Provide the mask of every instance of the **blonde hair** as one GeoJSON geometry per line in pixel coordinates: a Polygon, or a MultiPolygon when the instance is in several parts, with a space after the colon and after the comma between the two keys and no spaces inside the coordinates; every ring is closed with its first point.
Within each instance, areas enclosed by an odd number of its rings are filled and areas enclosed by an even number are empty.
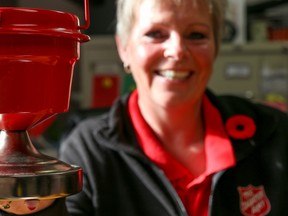
{"type": "MultiPolygon", "coordinates": [[[[116,33],[120,38],[121,42],[125,45],[127,41],[135,20],[135,11],[142,2],[144,0],[116,0],[117,10],[117,16],[116,33]]],[[[215,39],[215,43],[216,51],[218,51],[221,43],[223,30],[225,12],[226,8],[227,0],[208,0],[206,1],[211,10],[211,15],[213,26],[213,30],[215,39]]],[[[181,4],[188,0],[168,0],[175,4],[181,4]]],[[[198,2],[203,4],[203,0],[189,0],[194,2],[200,1],[198,2]]],[[[163,0],[157,0],[162,2],[163,0]]]]}

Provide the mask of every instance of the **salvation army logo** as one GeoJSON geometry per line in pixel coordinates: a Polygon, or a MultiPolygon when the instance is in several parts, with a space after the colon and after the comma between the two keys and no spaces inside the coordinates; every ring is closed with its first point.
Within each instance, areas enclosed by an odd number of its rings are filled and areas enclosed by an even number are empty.
{"type": "Polygon", "coordinates": [[[238,187],[238,190],[240,198],[240,208],[243,215],[248,216],[264,216],[268,214],[270,212],[271,208],[270,202],[266,195],[265,191],[263,186],[259,186],[257,187],[250,185],[246,186],[248,187],[238,187]]]}

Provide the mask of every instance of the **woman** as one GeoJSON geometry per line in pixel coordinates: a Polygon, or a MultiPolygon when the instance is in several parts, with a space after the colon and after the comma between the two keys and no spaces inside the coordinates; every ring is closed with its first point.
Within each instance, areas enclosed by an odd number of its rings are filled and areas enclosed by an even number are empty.
{"type": "MultiPolygon", "coordinates": [[[[70,215],[122,216],[173,216],[205,216],[246,215],[251,216],[278,215],[288,215],[288,211],[284,204],[288,201],[287,166],[287,149],[288,145],[287,132],[288,124],[287,115],[276,110],[233,97],[217,97],[207,90],[206,86],[212,71],[213,65],[219,46],[225,2],[221,0],[118,0],[118,17],[116,41],[119,53],[127,72],[132,73],[138,89],[115,102],[110,112],[100,117],[92,118],[81,123],[70,135],[61,148],[61,159],[69,163],[79,165],[84,169],[83,182],[83,192],[67,198],[67,206],[70,215]]],[[[58,200],[40,214],[55,212],[63,207],[58,200]]]]}
{"type": "MultiPolygon", "coordinates": [[[[88,172],[84,182],[84,192],[70,199],[68,203],[69,209],[76,214],[81,208],[84,215],[181,215],[186,214],[181,202],[171,186],[165,187],[170,183],[161,175],[160,167],[169,178],[170,166],[183,170],[175,173],[179,178],[174,179],[171,173],[171,180],[174,187],[187,187],[186,183],[210,185],[210,178],[206,180],[206,160],[204,146],[204,123],[202,117],[202,100],[205,89],[210,76],[218,44],[218,32],[214,32],[212,17],[217,15],[211,11],[222,8],[221,1],[214,1],[213,5],[204,1],[161,1],[147,0],[143,1],[118,1],[118,22],[116,39],[119,53],[127,71],[132,73],[137,86],[137,91],[133,92],[131,96],[112,109],[110,125],[105,126],[107,118],[101,119],[99,123],[93,120],[80,127],[85,130],[85,135],[90,136],[99,129],[103,134],[91,139],[99,143],[99,148],[87,137],[80,137],[74,134],[63,147],[63,159],[70,162],[76,156],[67,151],[72,142],[78,143],[87,142],[84,153],[82,148],[74,152],[81,155],[84,160],[79,163],[88,172]],[[98,164],[102,167],[98,170],[92,167],[98,164]],[[85,157],[88,151],[94,156],[85,157]],[[124,113],[118,113],[123,109],[124,113]],[[103,130],[103,125],[107,130],[103,130]],[[85,188],[90,190],[85,192],[85,188]]],[[[207,215],[209,192],[205,192],[206,186],[200,188],[201,192],[192,185],[192,190],[196,190],[199,195],[203,192],[203,196],[198,202],[193,194],[186,196],[182,188],[179,189],[179,195],[189,214],[198,215],[207,215]],[[189,205],[190,199],[195,200],[195,205],[189,205]]]]}
{"type": "Polygon", "coordinates": [[[139,1],[118,0],[118,17],[116,41],[119,53],[127,72],[131,72],[138,88],[132,94],[118,100],[107,115],[86,121],[75,130],[62,146],[62,159],[70,163],[80,165],[84,170],[84,183],[83,192],[68,198],[67,206],[71,215],[140,216],[178,215],[217,216],[246,215],[253,216],[276,215],[288,215],[288,211],[285,204],[288,199],[287,168],[287,130],[288,126],[287,115],[278,111],[234,97],[216,97],[206,88],[219,47],[222,26],[224,1],[220,0],[145,0],[139,1]]]}

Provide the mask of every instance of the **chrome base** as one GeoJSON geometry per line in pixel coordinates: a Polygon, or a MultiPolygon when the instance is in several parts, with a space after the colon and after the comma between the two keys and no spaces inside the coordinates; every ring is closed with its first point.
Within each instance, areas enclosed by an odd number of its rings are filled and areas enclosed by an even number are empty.
{"type": "Polygon", "coordinates": [[[72,166],[56,159],[42,154],[38,152],[30,141],[28,133],[25,131],[8,131],[0,130],[0,199],[43,199],[63,197],[71,195],[80,192],[82,188],[82,169],[76,166],[72,166]]]}

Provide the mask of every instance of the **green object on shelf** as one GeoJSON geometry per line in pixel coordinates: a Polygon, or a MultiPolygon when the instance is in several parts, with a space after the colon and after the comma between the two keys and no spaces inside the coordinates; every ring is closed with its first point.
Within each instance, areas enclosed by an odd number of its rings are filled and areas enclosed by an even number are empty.
{"type": "Polygon", "coordinates": [[[128,93],[132,91],[136,88],[136,85],[134,80],[131,74],[125,74],[123,77],[121,92],[122,95],[128,93]]]}

